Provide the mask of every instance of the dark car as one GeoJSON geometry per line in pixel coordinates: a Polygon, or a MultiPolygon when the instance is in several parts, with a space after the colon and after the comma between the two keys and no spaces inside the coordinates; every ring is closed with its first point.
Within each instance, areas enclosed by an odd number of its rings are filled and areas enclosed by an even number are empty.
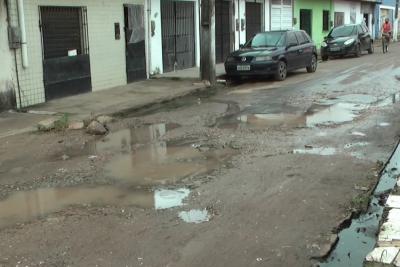
{"type": "Polygon", "coordinates": [[[321,46],[321,54],[322,60],[328,60],[329,57],[335,57],[342,56],[353,55],[357,57],[361,56],[362,51],[367,51],[371,54],[374,52],[373,39],[370,34],[368,29],[365,25],[359,24],[352,24],[350,25],[344,25],[333,28],[325,39],[321,46]]]}
{"type": "Polygon", "coordinates": [[[287,72],[297,69],[306,68],[309,73],[315,72],[317,68],[317,50],[315,45],[306,32],[294,30],[288,31],[274,31],[258,33],[237,51],[231,53],[225,62],[225,70],[228,77],[232,79],[244,76],[251,76],[256,75],[263,76],[272,74],[278,80],[283,80],[287,77],[287,72]]]}

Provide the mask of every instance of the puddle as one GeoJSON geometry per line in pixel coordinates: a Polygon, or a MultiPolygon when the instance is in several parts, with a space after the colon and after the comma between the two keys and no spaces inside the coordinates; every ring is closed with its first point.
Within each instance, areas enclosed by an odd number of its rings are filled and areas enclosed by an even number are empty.
{"type": "Polygon", "coordinates": [[[75,205],[97,205],[136,206],[142,208],[166,209],[183,205],[183,200],[190,195],[190,190],[185,188],[174,190],[170,190],[160,189],[153,192],[149,191],[109,186],[96,187],[50,188],[40,189],[32,191],[20,192],[14,193],[8,198],[0,202],[0,228],[15,224],[16,223],[21,223],[59,211],[67,207],[75,205]]]}
{"type": "Polygon", "coordinates": [[[210,215],[209,215],[207,210],[205,209],[201,210],[197,210],[183,211],[179,213],[179,218],[188,223],[193,223],[197,224],[205,222],[208,222],[210,219],[210,215]]]}
{"type": "MultiPolygon", "coordinates": [[[[217,127],[222,128],[234,129],[241,128],[261,128],[282,126],[297,127],[307,127],[330,126],[350,122],[360,116],[362,112],[371,107],[380,107],[396,103],[400,100],[400,92],[380,101],[376,97],[371,95],[361,94],[352,94],[344,95],[333,98],[324,99],[312,105],[304,114],[288,113],[259,113],[253,111],[266,111],[264,107],[257,105],[251,106],[240,112],[223,117],[218,119],[217,127]]],[[[364,136],[364,134],[356,131],[354,135],[364,136]]],[[[280,105],[280,110],[283,108],[280,105]]]]}
{"type": "Polygon", "coordinates": [[[337,103],[330,106],[321,106],[317,105],[313,107],[311,107],[307,113],[306,119],[306,123],[307,127],[314,127],[322,125],[327,126],[349,122],[353,121],[357,117],[359,116],[361,111],[367,108],[364,104],[345,103],[337,103]]]}
{"type": "Polygon", "coordinates": [[[328,267],[347,266],[362,267],[364,260],[368,253],[372,251],[376,243],[376,235],[378,231],[384,208],[380,204],[380,196],[388,191],[393,189],[397,181],[397,178],[400,173],[400,147],[398,145],[381,175],[378,185],[375,189],[367,212],[359,217],[352,220],[349,227],[343,230],[339,234],[339,241],[328,257],[326,261],[320,264],[321,267],[328,267]]]}
{"type": "Polygon", "coordinates": [[[104,166],[107,175],[121,182],[127,183],[137,186],[147,186],[173,184],[188,176],[193,176],[206,173],[215,169],[234,154],[234,150],[226,148],[224,149],[213,149],[203,152],[189,144],[177,145],[166,142],[155,142],[116,156],[104,166]]]}
{"type": "Polygon", "coordinates": [[[378,124],[378,126],[383,127],[387,127],[391,125],[390,123],[386,122],[382,122],[378,124]]]}
{"type": "Polygon", "coordinates": [[[296,149],[293,150],[294,155],[295,154],[306,154],[317,155],[328,156],[335,155],[336,153],[336,149],[331,147],[317,147],[315,148],[296,149]]]}
{"type": "Polygon", "coordinates": [[[369,142],[358,142],[354,143],[349,143],[344,145],[344,149],[350,149],[356,147],[361,147],[368,146],[369,144],[369,142]]]}
{"type": "Polygon", "coordinates": [[[325,105],[333,105],[339,103],[343,103],[364,104],[366,105],[378,102],[378,98],[374,96],[365,94],[349,94],[347,95],[342,95],[334,98],[330,98],[323,100],[319,101],[320,104],[325,105]]]}

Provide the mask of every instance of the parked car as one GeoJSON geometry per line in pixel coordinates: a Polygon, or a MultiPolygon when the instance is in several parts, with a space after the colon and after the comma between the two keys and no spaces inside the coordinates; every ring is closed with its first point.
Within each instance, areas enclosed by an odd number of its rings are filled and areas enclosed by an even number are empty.
{"type": "Polygon", "coordinates": [[[362,51],[366,51],[370,54],[374,53],[373,39],[370,34],[368,29],[365,25],[359,24],[352,24],[350,25],[344,25],[333,28],[325,39],[321,45],[321,54],[322,60],[326,61],[330,57],[353,55],[357,57],[361,56],[362,51]]]}
{"type": "Polygon", "coordinates": [[[238,50],[231,53],[225,62],[225,69],[227,76],[231,79],[247,76],[260,75],[258,76],[270,75],[274,75],[276,80],[283,80],[287,77],[287,72],[302,68],[306,68],[309,73],[315,72],[317,68],[317,50],[315,45],[306,32],[297,30],[289,30],[287,31],[274,31],[258,33],[238,50]]]}

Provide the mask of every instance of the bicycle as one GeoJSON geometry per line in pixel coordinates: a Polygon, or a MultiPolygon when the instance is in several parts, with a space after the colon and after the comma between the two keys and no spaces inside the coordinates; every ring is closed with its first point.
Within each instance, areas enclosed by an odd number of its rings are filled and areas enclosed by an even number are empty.
{"type": "Polygon", "coordinates": [[[388,47],[390,40],[390,33],[382,33],[382,45],[383,53],[387,53],[388,51],[388,47]]]}

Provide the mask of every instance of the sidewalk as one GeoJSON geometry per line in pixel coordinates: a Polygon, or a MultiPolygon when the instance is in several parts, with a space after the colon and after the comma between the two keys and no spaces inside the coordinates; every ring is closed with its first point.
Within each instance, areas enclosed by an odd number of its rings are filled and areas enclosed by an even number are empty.
{"type": "Polygon", "coordinates": [[[113,116],[154,104],[175,99],[192,93],[206,89],[205,85],[196,79],[184,79],[180,80],[159,78],[143,81],[95,92],[77,95],[54,100],[31,107],[27,108],[27,112],[38,111],[47,113],[45,114],[37,114],[6,112],[0,113],[0,139],[9,136],[35,130],[38,122],[47,118],[52,117],[51,113],[62,114],[66,113],[70,115],[70,120],[82,120],[92,115],[108,115],[113,116]]]}

